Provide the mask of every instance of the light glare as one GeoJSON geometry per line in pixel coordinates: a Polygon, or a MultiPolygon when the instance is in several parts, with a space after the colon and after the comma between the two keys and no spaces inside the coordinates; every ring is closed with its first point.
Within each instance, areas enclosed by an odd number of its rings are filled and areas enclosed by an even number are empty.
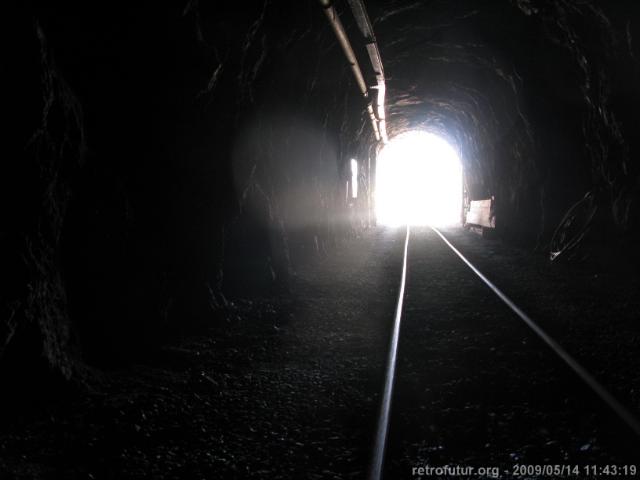
{"type": "Polygon", "coordinates": [[[376,214],[378,223],[393,226],[405,224],[416,225],[444,225],[459,222],[461,209],[462,169],[459,159],[454,149],[442,138],[430,133],[415,131],[400,135],[393,139],[383,148],[378,157],[376,179],[376,214]]]}

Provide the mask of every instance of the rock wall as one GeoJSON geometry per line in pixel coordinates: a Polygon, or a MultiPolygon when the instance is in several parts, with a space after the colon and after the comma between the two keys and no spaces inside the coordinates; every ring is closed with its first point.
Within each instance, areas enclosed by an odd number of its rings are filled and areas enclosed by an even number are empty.
{"type": "Polygon", "coordinates": [[[397,129],[426,126],[446,136],[461,150],[470,197],[476,199],[496,195],[498,224],[502,237],[547,249],[553,233],[570,207],[590,192],[598,192],[598,218],[587,236],[598,238],[593,248],[600,249],[604,235],[607,243],[637,235],[638,168],[633,161],[636,135],[633,117],[637,108],[637,83],[638,65],[633,46],[639,18],[635,2],[530,1],[443,2],[377,2],[370,8],[389,79],[391,124],[397,129]]]}
{"type": "MultiPolygon", "coordinates": [[[[65,378],[74,377],[85,362],[106,366],[126,361],[167,337],[213,319],[231,296],[264,295],[285,290],[298,263],[329,254],[338,240],[354,232],[354,209],[364,212],[361,200],[350,210],[345,200],[349,158],[369,159],[374,149],[368,120],[349,69],[317,1],[202,2],[187,0],[169,5],[148,2],[124,7],[110,2],[51,6],[46,2],[25,3],[14,18],[17,46],[11,51],[9,75],[19,108],[9,113],[16,132],[11,141],[18,153],[0,166],[3,223],[0,228],[3,288],[0,315],[0,368],[3,377],[14,375],[16,365],[31,364],[34,372],[51,370],[65,378]]],[[[640,13],[634,1],[605,2],[566,0],[388,2],[366,1],[387,71],[389,134],[412,128],[428,128],[445,136],[460,149],[470,198],[496,197],[499,234],[504,238],[543,250],[573,243],[573,252],[629,252],[639,237],[636,114],[638,107],[637,29],[640,13]],[[590,193],[564,220],[566,212],[590,193]]],[[[363,45],[349,13],[342,16],[370,82],[363,45]]],[[[348,13],[346,1],[338,9],[348,13]]]]}
{"type": "Polygon", "coordinates": [[[226,297],[269,294],[287,288],[289,276],[298,262],[329,253],[332,245],[348,232],[344,219],[344,159],[358,142],[354,134],[363,127],[362,103],[351,83],[349,71],[320,8],[313,2],[243,2],[236,4],[190,1],[167,6],[150,3],[123,8],[112,3],[53,7],[42,1],[24,7],[17,18],[24,47],[15,52],[15,81],[22,105],[16,147],[21,154],[2,168],[4,218],[2,229],[3,279],[9,287],[3,294],[0,342],[5,375],[30,358],[38,371],[53,369],[69,378],[83,362],[105,366],[124,362],[165,338],[216,318],[215,310],[224,307],[226,297]]]}

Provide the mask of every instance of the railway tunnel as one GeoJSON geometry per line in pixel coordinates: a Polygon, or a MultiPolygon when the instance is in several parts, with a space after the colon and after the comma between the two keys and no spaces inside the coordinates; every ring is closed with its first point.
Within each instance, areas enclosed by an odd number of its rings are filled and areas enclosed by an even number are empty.
{"type": "Polygon", "coordinates": [[[640,10],[633,0],[485,0],[481,1],[335,0],[210,2],[187,0],[169,5],[96,2],[79,5],[26,2],[8,19],[13,41],[7,57],[10,103],[6,107],[12,151],[2,162],[0,349],[0,473],[10,478],[479,478],[500,478],[560,476],[553,465],[576,478],[614,474],[622,478],[638,476],[639,355],[638,244],[640,237],[637,113],[639,104],[637,44],[640,10]],[[377,442],[389,370],[387,361],[398,311],[401,315],[389,414],[382,447],[377,442]],[[533,330],[460,259],[443,237],[544,332],[533,330]],[[384,460],[376,477],[376,456],[384,460]]]}

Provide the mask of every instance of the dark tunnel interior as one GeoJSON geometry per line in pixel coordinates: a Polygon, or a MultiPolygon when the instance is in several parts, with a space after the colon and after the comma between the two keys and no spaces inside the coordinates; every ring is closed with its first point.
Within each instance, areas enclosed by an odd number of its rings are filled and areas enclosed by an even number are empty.
{"type": "MultiPolygon", "coordinates": [[[[341,305],[329,286],[326,292],[309,281],[306,272],[326,270],[328,286],[335,272],[335,292],[362,300],[361,315],[385,314],[385,326],[366,328],[382,338],[376,358],[383,363],[399,277],[401,242],[387,255],[372,239],[384,228],[375,221],[375,167],[381,148],[357,82],[323,10],[336,8],[368,86],[377,84],[363,37],[350,7],[358,1],[277,0],[222,2],[191,0],[121,4],[111,2],[55,3],[33,0],[24,3],[4,21],[11,24],[6,69],[11,151],[0,164],[1,225],[0,374],[1,391],[0,466],[12,478],[363,478],[375,420],[364,420],[353,461],[328,467],[318,451],[298,456],[311,443],[286,430],[294,443],[243,470],[228,459],[222,463],[175,453],[176,467],[150,467],[130,448],[123,455],[102,447],[85,462],[68,452],[55,461],[49,452],[59,439],[84,438],[89,425],[111,425],[110,415],[137,405],[138,389],[120,378],[131,374],[143,384],[178,390],[155,379],[162,365],[180,365],[216,390],[233,392],[235,367],[247,375],[261,375],[249,352],[266,337],[269,343],[261,355],[284,375],[279,359],[290,349],[318,359],[319,378],[331,371],[322,360],[340,352],[319,346],[317,353],[287,340],[287,328],[328,339],[320,313],[306,324],[282,321],[322,298],[335,309],[325,323],[343,328],[341,305]],[[328,268],[365,260],[364,251],[389,265],[389,285],[356,287],[368,279],[328,268]],[[177,347],[193,337],[210,343],[198,349],[225,384],[177,347]],[[362,291],[392,292],[389,300],[365,303],[362,291]],[[100,418],[74,421],[70,405],[100,418]],[[358,163],[357,197],[353,199],[352,158],[358,163]],[[140,374],[137,365],[151,362],[155,370],[140,374]]],[[[630,0],[365,0],[386,78],[386,131],[390,139],[416,129],[443,137],[457,151],[463,170],[463,212],[451,236],[480,258],[492,251],[485,268],[497,279],[531,292],[520,302],[539,317],[549,309],[572,318],[564,327],[550,321],[547,329],[574,347],[566,347],[634,412],[640,412],[638,281],[640,226],[640,183],[638,117],[640,102],[640,3],[630,0]],[[462,226],[472,204],[490,198],[494,226],[479,236],[462,226]],[[535,289],[549,286],[545,276],[566,279],[551,301],[535,289]],[[587,278],[599,283],[593,288],[610,303],[601,303],[579,282],[587,278]],[[586,310],[606,312],[600,318],[579,328],[586,310]],[[610,331],[611,343],[591,346],[610,331]]],[[[493,453],[467,460],[475,465],[544,463],[545,454],[517,453],[498,442],[493,453]]],[[[218,452],[236,425],[222,414],[208,448],[218,452]]],[[[430,446],[421,458],[463,464],[464,455],[430,446]]],[[[456,299],[467,320],[484,300],[465,301],[463,281],[456,299]]],[[[595,449],[592,435],[574,435],[576,456],[595,449]]],[[[195,389],[197,400],[231,412],[221,397],[195,389]]],[[[184,451],[195,451],[196,434],[179,433],[177,425],[165,436],[185,436],[184,451]]],[[[388,460],[391,478],[414,478],[417,474],[388,460]]],[[[275,398],[254,385],[238,398],[275,398]]],[[[142,448],[155,453],[159,436],[149,433],[142,448]]],[[[407,307],[410,316],[413,274],[410,251],[407,307]]],[[[397,445],[403,437],[392,424],[388,441],[397,445]]],[[[117,426],[100,429],[101,436],[118,438],[117,426]]],[[[373,373],[371,391],[382,389],[381,373],[373,373]]],[[[449,278],[434,263],[432,281],[449,278]]],[[[388,447],[388,456],[401,456],[400,447],[388,447]]],[[[306,389],[301,404],[318,397],[306,389]]],[[[165,453],[159,453],[156,465],[168,465],[165,453]]],[[[308,434],[310,439],[331,437],[327,432],[308,434]]],[[[143,420],[126,420],[145,432],[143,420]]],[[[255,440],[254,447],[272,445],[271,440],[255,440]]],[[[273,422],[286,425],[286,411],[273,422]]],[[[380,398],[369,396],[373,413],[380,398]]],[[[423,291],[440,291],[427,283],[423,291]]],[[[595,461],[605,466],[605,453],[595,461]]]]}

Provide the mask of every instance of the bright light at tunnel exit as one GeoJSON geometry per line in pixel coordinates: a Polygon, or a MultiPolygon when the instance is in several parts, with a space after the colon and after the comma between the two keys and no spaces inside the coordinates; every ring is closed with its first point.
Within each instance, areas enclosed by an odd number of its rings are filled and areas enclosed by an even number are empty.
{"type": "Polygon", "coordinates": [[[456,151],[445,139],[431,133],[420,131],[413,131],[396,136],[381,150],[377,160],[376,175],[376,216],[379,224],[394,226],[406,224],[415,225],[446,225],[460,222],[462,195],[462,166],[456,151]]]}

